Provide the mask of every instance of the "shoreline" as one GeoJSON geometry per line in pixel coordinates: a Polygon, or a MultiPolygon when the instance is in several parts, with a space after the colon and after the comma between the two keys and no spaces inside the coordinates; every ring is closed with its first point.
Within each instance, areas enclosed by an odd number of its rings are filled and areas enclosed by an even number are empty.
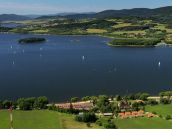
{"type": "MultiPolygon", "coordinates": [[[[51,34],[45,33],[47,34],[31,33],[23,33],[7,32],[0,32],[0,34],[16,34],[27,35],[31,34],[32,35],[49,36],[69,36],[74,37],[79,36],[77,37],[82,36],[95,36],[100,37],[107,38],[111,40],[115,38],[114,37],[105,35],[97,34],[77,34],[79,35],[75,34],[70,34],[72,35],[68,34],[51,34]]],[[[111,47],[122,47],[137,48],[151,48],[164,46],[167,47],[171,47],[172,45],[172,44],[168,44],[164,42],[157,43],[157,44],[152,46],[150,45],[151,46],[139,45],[113,45],[109,42],[106,43],[106,44],[111,47]]]]}

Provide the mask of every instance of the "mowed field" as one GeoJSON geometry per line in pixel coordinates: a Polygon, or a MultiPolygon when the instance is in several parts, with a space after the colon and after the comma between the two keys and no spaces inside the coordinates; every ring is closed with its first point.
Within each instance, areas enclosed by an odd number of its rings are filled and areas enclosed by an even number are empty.
{"type": "MultiPolygon", "coordinates": [[[[90,129],[85,123],[80,123],[75,121],[73,116],[59,113],[51,111],[43,110],[45,111],[15,111],[13,112],[14,120],[14,129],[90,129]]],[[[10,128],[9,117],[9,112],[7,111],[1,110],[0,113],[0,129],[8,129],[10,128]]],[[[102,128],[92,124],[91,127],[92,125],[91,129],[102,129],[102,128]]]]}

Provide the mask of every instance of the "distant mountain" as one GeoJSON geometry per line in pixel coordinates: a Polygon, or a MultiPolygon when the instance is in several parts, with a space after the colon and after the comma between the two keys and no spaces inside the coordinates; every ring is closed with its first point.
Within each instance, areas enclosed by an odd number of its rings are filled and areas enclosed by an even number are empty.
{"type": "Polygon", "coordinates": [[[145,17],[160,16],[168,16],[172,15],[172,6],[167,6],[169,7],[163,7],[154,9],[142,8],[127,9],[119,10],[106,10],[102,12],[97,13],[95,16],[97,18],[115,17],[126,17],[130,16],[145,17]]]}
{"type": "Polygon", "coordinates": [[[84,18],[88,15],[89,16],[93,14],[97,14],[94,12],[90,12],[76,13],[72,13],[68,12],[70,13],[66,12],[68,13],[59,13],[52,15],[46,15],[36,18],[39,19],[49,19],[64,18],[72,18],[74,19],[77,18],[75,19],[80,18],[84,18]]]}
{"type": "Polygon", "coordinates": [[[101,19],[108,18],[114,18],[133,17],[131,16],[138,17],[143,17],[143,18],[147,17],[151,17],[160,19],[161,18],[163,20],[171,20],[172,18],[172,6],[168,6],[166,7],[162,7],[153,9],[143,8],[124,9],[120,10],[107,10],[100,12],[96,13],[92,12],[80,13],[67,13],[69,12],[60,13],[49,15],[42,15],[44,16],[38,15],[22,15],[8,14],[4,14],[0,15],[0,21],[10,21],[21,20],[38,19],[48,19],[65,18],[75,19],[90,18],[103,18],[101,19]]]}
{"type": "Polygon", "coordinates": [[[26,15],[22,15],[31,19],[34,19],[42,16],[42,15],[30,14],[26,15]]]}
{"type": "Polygon", "coordinates": [[[0,21],[18,21],[27,20],[32,19],[26,16],[19,15],[13,14],[1,14],[0,17],[0,21]]]}
{"type": "Polygon", "coordinates": [[[64,18],[80,19],[83,18],[109,18],[126,17],[132,16],[141,17],[149,17],[164,16],[162,17],[167,16],[172,16],[172,6],[166,6],[168,7],[154,8],[156,9],[140,8],[127,9],[117,10],[106,10],[101,12],[95,13],[82,13],[76,14],[64,15],[48,16],[43,16],[38,18],[38,19],[59,18],[63,17],[64,18]]]}
{"type": "Polygon", "coordinates": [[[51,16],[61,16],[74,15],[75,15],[79,13],[71,12],[66,12],[62,13],[58,13],[54,15],[51,16]]]}

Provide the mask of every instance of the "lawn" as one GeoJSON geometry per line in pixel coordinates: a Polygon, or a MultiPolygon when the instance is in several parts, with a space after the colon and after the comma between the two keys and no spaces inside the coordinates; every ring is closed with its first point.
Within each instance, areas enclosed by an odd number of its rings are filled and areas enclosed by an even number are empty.
{"type": "Polygon", "coordinates": [[[112,26],[115,28],[119,28],[128,26],[132,26],[132,24],[130,23],[116,22],[119,24],[112,26]]]}
{"type": "MultiPolygon", "coordinates": [[[[58,114],[53,112],[47,111],[26,111],[28,112],[20,111],[14,111],[13,116],[14,114],[14,129],[61,129],[60,120],[58,114]]],[[[0,111],[0,129],[9,129],[9,115],[8,111],[0,111]]]]}
{"type": "MultiPolygon", "coordinates": [[[[172,129],[172,121],[168,121],[161,118],[149,118],[143,117],[145,118],[141,118],[125,119],[115,119],[115,122],[119,128],[120,129],[172,129]]],[[[170,106],[170,104],[168,105],[164,105],[150,106],[146,106],[146,111],[151,112],[155,112],[159,115],[161,115],[165,117],[167,115],[171,115],[172,117],[172,103],[170,106]]]]}
{"type": "Polygon", "coordinates": [[[172,121],[168,121],[160,118],[134,118],[132,119],[123,119],[125,120],[120,119],[116,119],[115,121],[116,125],[120,128],[118,129],[172,129],[172,121]]]}
{"type": "Polygon", "coordinates": [[[50,31],[47,29],[40,29],[31,31],[29,32],[33,33],[39,33],[37,34],[41,33],[40,34],[48,33],[50,31]]]}
{"type": "Polygon", "coordinates": [[[155,29],[166,30],[168,34],[169,33],[172,33],[172,29],[169,29],[165,27],[168,25],[162,24],[159,24],[153,28],[155,29]]]}
{"type": "MultiPolygon", "coordinates": [[[[40,110],[42,111],[15,111],[13,112],[14,120],[14,129],[91,129],[103,129],[103,128],[91,123],[91,127],[87,127],[86,123],[81,123],[77,122],[74,120],[74,116],[66,114],[64,114],[52,111],[44,110],[40,110]]],[[[168,129],[172,129],[172,121],[168,121],[161,118],[135,118],[131,119],[114,119],[115,123],[119,128],[120,129],[168,129]]],[[[171,109],[172,109],[172,105],[159,105],[157,106],[148,106],[146,107],[146,111],[154,111],[158,112],[163,115],[172,114],[171,109]]],[[[9,113],[8,111],[0,110],[0,129],[9,129],[9,113]]]]}
{"type": "Polygon", "coordinates": [[[143,30],[139,30],[137,31],[115,31],[111,34],[125,34],[123,33],[130,34],[145,34],[147,33],[143,30]]]}
{"type": "Polygon", "coordinates": [[[88,34],[89,33],[93,33],[100,34],[107,32],[107,30],[101,29],[87,29],[88,34]]]}
{"type": "MultiPolygon", "coordinates": [[[[89,129],[89,127],[87,127],[85,123],[80,123],[75,121],[73,116],[59,113],[51,111],[43,110],[45,111],[14,111],[13,116],[14,114],[14,129],[89,129]]],[[[9,129],[9,115],[8,111],[5,111],[1,110],[0,113],[0,129],[9,129]]],[[[92,126],[91,129],[101,129],[101,128],[93,124],[90,126],[92,126]]]]}
{"type": "Polygon", "coordinates": [[[170,105],[162,105],[150,106],[146,106],[146,111],[151,112],[155,112],[159,115],[161,115],[165,117],[165,116],[170,115],[172,116],[172,104],[168,104],[170,105]]]}

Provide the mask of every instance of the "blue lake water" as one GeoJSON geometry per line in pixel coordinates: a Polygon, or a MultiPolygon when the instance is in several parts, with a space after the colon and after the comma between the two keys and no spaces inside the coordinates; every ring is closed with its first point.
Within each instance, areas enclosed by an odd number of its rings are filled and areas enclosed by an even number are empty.
{"type": "Polygon", "coordinates": [[[14,28],[24,26],[23,24],[18,24],[20,23],[16,24],[18,23],[2,23],[0,24],[3,28],[4,27],[14,28]]]}
{"type": "Polygon", "coordinates": [[[40,96],[44,95],[55,101],[63,101],[73,96],[77,96],[79,97],[89,95],[107,94],[111,95],[120,94],[124,94],[136,92],[141,92],[145,91],[150,93],[155,94],[163,90],[172,90],[172,47],[141,48],[116,48],[107,46],[106,44],[110,39],[101,37],[93,36],[53,36],[45,35],[35,37],[46,37],[47,42],[40,44],[33,44],[21,45],[17,43],[17,39],[34,36],[35,35],[4,34],[0,34],[0,99],[8,99],[21,97],[40,96]]]}

